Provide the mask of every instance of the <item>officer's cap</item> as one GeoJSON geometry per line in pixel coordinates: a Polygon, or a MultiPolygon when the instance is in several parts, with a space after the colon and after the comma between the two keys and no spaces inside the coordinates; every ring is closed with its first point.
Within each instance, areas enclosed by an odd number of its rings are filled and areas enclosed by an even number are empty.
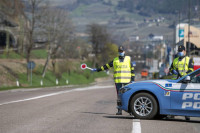
{"type": "Polygon", "coordinates": [[[178,48],[178,52],[182,52],[184,49],[185,51],[185,49],[184,45],[179,45],[178,48]]]}
{"type": "Polygon", "coordinates": [[[122,52],[125,51],[124,47],[123,46],[119,46],[118,51],[118,52],[122,52]]]}

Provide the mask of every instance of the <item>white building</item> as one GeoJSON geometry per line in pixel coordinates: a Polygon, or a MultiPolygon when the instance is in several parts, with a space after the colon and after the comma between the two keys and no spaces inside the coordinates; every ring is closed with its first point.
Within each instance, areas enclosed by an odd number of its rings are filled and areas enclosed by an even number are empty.
{"type": "Polygon", "coordinates": [[[129,42],[139,41],[139,36],[130,36],[129,38],[129,42]]]}

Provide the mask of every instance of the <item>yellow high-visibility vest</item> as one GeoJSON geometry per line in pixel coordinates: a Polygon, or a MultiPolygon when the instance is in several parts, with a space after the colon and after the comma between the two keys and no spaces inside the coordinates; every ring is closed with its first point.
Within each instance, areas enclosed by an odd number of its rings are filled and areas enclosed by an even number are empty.
{"type": "MultiPolygon", "coordinates": [[[[187,56],[185,57],[180,61],[179,62],[179,57],[175,58],[173,62],[173,69],[177,71],[178,69],[179,74],[182,76],[184,76],[188,74],[186,72],[190,69],[189,66],[189,62],[190,58],[187,56]]],[[[193,71],[193,70],[194,69],[190,70],[193,71]]]]}
{"type": "Polygon", "coordinates": [[[117,57],[113,60],[114,74],[114,79],[115,83],[129,83],[131,80],[131,60],[129,56],[125,56],[124,61],[122,62],[120,62],[119,57],[117,57]]]}

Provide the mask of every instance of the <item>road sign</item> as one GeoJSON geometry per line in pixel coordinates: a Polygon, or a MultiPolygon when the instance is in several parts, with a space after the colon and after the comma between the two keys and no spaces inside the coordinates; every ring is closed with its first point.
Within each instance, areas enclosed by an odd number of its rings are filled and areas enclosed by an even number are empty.
{"type": "Polygon", "coordinates": [[[169,69],[167,68],[165,68],[164,71],[166,74],[169,73],[169,69]]]}
{"type": "Polygon", "coordinates": [[[35,67],[35,63],[33,61],[29,61],[31,62],[28,62],[27,67],[29,69],[31,69],[31,76],[30,74],[31,78],[31,87],[32,85],[32,71],[35,67]]]}
{"type": "Polygon", "coordinates": [[[31,62],[28,62],[27,67],[29,69],[34,69],[35,67],[35,63],[33,61],[29,61],[31,62]]]}
{"type": "Polygon", "coordinates": [[[198,69],[199,67],[200,69],[200,58],[199,57],[195,57],[193,58],[194,64],[194,70],[198,69]]]}
{"type": "Polygon", "coordinates": [[[179,32],[179,37],[183,38],[184,36],[184,29],[180,29],[179,32]]]}
{"type": "Polygon", "coordinates": [[[136,66],[136,62],[134,60],[132,63],[133,66],[136,66]]]}

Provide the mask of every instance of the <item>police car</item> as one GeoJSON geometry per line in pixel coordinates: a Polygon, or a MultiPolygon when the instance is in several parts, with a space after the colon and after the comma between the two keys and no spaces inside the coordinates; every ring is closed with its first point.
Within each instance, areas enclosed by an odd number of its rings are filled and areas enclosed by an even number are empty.
{"type": "Polygon", "coordinates": [[[158,116],[174,115],[175,116],[179,115],[180,116],[185,116],[200,117],[200,69],[197,69],[197,70],[179,79],[175,80],[171,80],[167,79],[163,80],[154,80],[138,81],[123,87],[119,90],[119,95],[121,102],[119,106],[119,108],[131,114],[136,118],[141,119],[152,119],[158,116]]]}

